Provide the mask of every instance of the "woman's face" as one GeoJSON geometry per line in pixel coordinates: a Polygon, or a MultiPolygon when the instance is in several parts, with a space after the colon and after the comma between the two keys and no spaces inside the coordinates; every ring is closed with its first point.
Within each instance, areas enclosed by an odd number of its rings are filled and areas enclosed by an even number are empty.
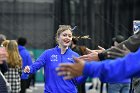
{"type": "Polygon", "coordinates": [[[66,47],[70,46],[72,39],[72,32],[69,30],[64,30],[66,31],[62,32],[58,38],[58,42],[59,46],[66,47]]]}

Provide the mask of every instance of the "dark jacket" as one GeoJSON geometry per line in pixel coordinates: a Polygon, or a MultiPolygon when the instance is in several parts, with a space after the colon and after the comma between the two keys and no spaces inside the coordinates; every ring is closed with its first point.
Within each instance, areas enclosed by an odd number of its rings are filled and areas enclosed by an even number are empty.
{"type": "MultiPolygon", "coordinates": [[[[8,93],[6,85],[6,83],[1,75],[0,76],[0,93],[8,93]]],[[[8,67],[6,62],[3,62],[3,64],[0,64],[0,69],[2,73],[4,73],[8,71],[8,67]]]]}
{"type": "MultiPolygon", "coordinates": [[[[121,43],[117,46],[116,47],[120,48],[121,50],[124,44],[131,52],[133,52],[137,51],[137,50],[140,46],[140,30],[139,32],[133,35],[126,40],[121,43]]],[[[110,48],[106,50],[99,54],[98,55],[100,60],[108,59],[107,55],[107,51],[108,53],[109,51],[112,52],[116,52],[120,53],[113,48],[110,48]]]]}
{"type": "Polygon", "coordinates": [[[0,64],[0,69],[3,74],[8,71],[8,66],[6,62],[4,60],[3,64],[0,64]]]}

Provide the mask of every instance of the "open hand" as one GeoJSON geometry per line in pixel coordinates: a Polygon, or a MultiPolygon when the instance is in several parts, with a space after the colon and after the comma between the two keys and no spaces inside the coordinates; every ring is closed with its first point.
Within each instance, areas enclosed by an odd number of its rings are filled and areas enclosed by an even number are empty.
{"type": "Polygon", "coordinates": [[[30,71],[30,67],[28,66],[27,65],[24,69],[24,73],[29,73],[30,71]]]}
{"type": "Polygon", "coordinates": [[[84,62],[85,64],[84,60],[78,58],[74,58],[74,59],[76,63],[72,64],[73,63],[64,63],[60,64],[58,68],[55,69],[58,71],[58,75],[60,76],[64,76],[64,79],[69,79],[82,75],[82,73],[84,66],[84,62]]]}

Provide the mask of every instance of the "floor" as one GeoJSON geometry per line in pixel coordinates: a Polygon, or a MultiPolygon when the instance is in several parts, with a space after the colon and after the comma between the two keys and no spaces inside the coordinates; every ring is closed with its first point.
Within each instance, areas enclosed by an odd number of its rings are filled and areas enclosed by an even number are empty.
{"type": "MultiPolygon", "coordinates": [[[[28,93],[43,93],[44,89],[44,84],[42,83],[37,83],[35,86],[37,87],[33,88],[31,86],[31,89],[29,89],[25,92],[28,93]]],[[[99,90],[95,90],[93,89],[89,90],[89,85],[90,87],[91,83],[86,83],[86,93],[100,93],[100,91],[99,90]]],[[[103,93],[106,93],[106,89],[104,84],[103,91],[103,93]]]]}

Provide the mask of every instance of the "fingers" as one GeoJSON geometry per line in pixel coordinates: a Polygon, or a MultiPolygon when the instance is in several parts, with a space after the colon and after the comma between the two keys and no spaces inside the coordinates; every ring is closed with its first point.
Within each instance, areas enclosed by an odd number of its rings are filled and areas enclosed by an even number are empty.
{"type": "Polygon", "coordinates": [[[59,64],[59,67],[61,68],[56,68],[62,70],[64,69],[65,70],[68,68],[72,68],[70,67],[74,64],[70,63],[61,63],[63,64],[59,64]]]}
{"type": "Polygon", "coordinates": [[[65,75],[70,74],[71,70],[71,65],[73,64],[60,64],[59,67],[56,68],[56,71],[58,71],[58,75],[60,76],[64,76],[65,75]],[[67,72],[69,73],[66,73],[67,72]]]}
{"type": "Polygon", "coordinates": [[[30,71],[30,67],[28,66],[27,65],[24,69],[24,73],[29,73],[30,71]]]}
{"type": "Polygon", "coordinates": [[[101,50],[105,50],[103,47],[99,46],[97,47],[101,50]]]}
{"type": "Polygon", "coordinates": [[[71,67],[63,64],[61,64],[61,66],[56,68],[56,71],[69,71],[67,70],[71,67]]]}
{"type": "Polygon", "coordinates": [[[91,54],[81,56],[81,57],[78,58],[81,59],[84,61],[99,61],[98,52],[97,54],[93,53],[89,53],[91,54]]]}
{"type": "Polygon", "coordinates": [[[63,79],[66,80],[74,78],[71,74],[71,72],[61,71],[63,72],[58,72],[58,76],[64,76],[63,79]]]}
{"type": "Polygon", "coordinates": [[[74,58],[74,60],[76,63],[83,62],[85,60],[78,58],[74,58]]]}
{"type": "Polygon", "coordinates": [[[64,76],[68,74],[67,73],[66,71],[62,71],[57,73],[59,77],[60,76],[64,76]]]}
{"type": "Polygon", "coordinates": [[[114,49],[122,53],[124,53],[124,50],[117,47],[113,47],[114,49]]]}
{"type": "Polygon", "coordinates": [[[88,59],[89,56],[87,55],[82,55],[84,56],[80,56],[79,58],[84,60],[88,59]]]}
{"type": "Polygon", "coordinates": [[[2,54],[1,56],[0,54],[0,60],[7,60],[7,56],[2,54]]]}
{"type": "Polygon", "coordinates": [[[7,60],[8,54],[5,48],[4,47],[0,47],[0,60],[2,61],[7,60]]]}
{"type": "Polygon", "coordinates": [[[124,56],[124,54],[115,52],[107,52],[107,57],[111,58],[122,57],[124,56]]]}
{"type": "Polygon", "coordinates": [[[60,71],[62,72],[58,72],[58,76],[70,76],[71,74],[71,72],[67,71],[60,71]]]}
{"type": "Polygon", "coordinates": [[[117,47],[113,47],[114,49],[125,55],[129,53],[131,51],[124,45],[123,44],[123,49],[121,49],[117,47]]]}
{"type": "Polygon", "coordinates": [[[123,43],[123,49],[130,52],[130,51],[123,43]]]}
{"type": "Polygon", "coordinates": [[[68,76],[64,76],[64,80],[68,80],[74,78],[73,76],[67,75],[68,76]]]}
{"type": "Polygon", "coordinates": [[[59,75],[57,76],[65,76],[63,77],[66,81],[68,79],[72,79],[73,77],[71,74],[71,70],[67,68],[63,68],[62,67],[55,69],[60,72],[56,73],[59,75]]]}
{"type": "Polygon", "coordinates": [[[106,57],[113,59],[118,58],[120,56],[113,55],[109,55],[106,57]]]}
{"type": "Polygon", "coordinates": [[[88,53],[92,53],[92,50],[88,48],[86,48],[86,52],[88,53]]]}

